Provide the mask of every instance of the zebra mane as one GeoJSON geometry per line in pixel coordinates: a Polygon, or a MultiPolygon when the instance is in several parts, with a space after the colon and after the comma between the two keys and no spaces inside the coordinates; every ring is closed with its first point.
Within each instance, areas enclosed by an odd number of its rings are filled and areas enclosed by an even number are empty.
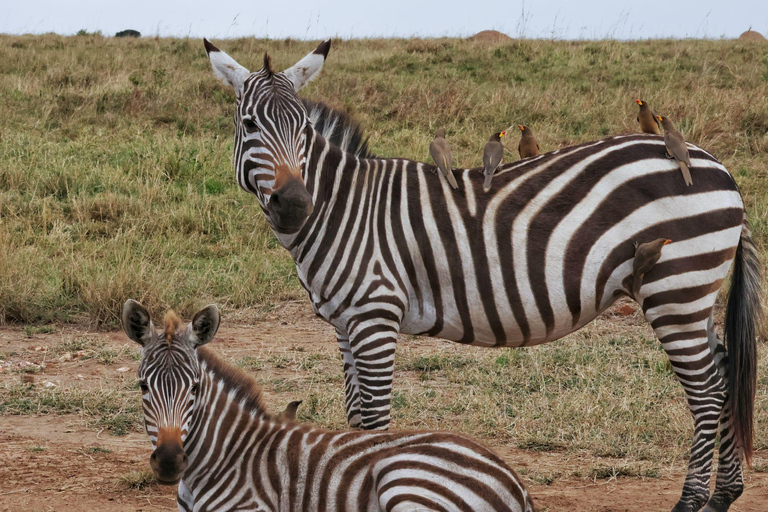
{"type": "Polygon", "coordinates": [[[233,392],[236,400],[243,403],[245,408],[257,413],[266,414],[262,398],[262,391],[260,387],[253,378],[242,370],[223,360],[211,350],[207,347],[203,346],[196,350],[203,366],[204,371],[212,373],[215,376],[215,380],[223,385],[225,390],[230,393],[233,392]]]}
{"type": "Polygon", "coordinates": [[[316,102],[302,98],[301,100],[307,110],[310,119],[316,131],[320,133],[327,141],[337,146],[345,152],[351,153],[360,158],[376,158],[368,146],[368,140],[359,124],[344,113],[320,102],[316,102]]]}

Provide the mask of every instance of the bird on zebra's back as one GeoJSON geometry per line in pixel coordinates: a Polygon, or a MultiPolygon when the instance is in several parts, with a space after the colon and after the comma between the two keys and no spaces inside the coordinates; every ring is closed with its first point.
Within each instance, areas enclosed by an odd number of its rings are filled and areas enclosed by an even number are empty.
{"type": "Polygon", "coordinates": [[[127,300],[121,315],[124,332],[142,347],[139,377],[146,430],[154,449],[149,463],[159,483],[178,486],[177,501],[180,510],[258,510],[268,512],[439,510],[460,512],[464,510],[534,512],[533,501],[516,473],[498,456],[470,438],[452,433],[412,431],[329,431],[290,420],[296,401],[284,413],[273,416],[265,411],[259,386],[254,379],[204,346],[214,338],[221,320],[217,306],[211,304],[197,313],[189,325],[183,325],[173,311],[166,314],[162,331],[156,330],[147,310],[136,301],[127,300]]]}
{"type": "Polygon", "coordinates": [[[670,239],[661,238],[650,242],[640,244],[635,241],[635,254],[633,262],[633,297],[637,298],[642,284],[644,275],[657,263],[661,256],[662,247],[672,242],[670,239]]]}
{"type": "Polygon", "coordinates": [[[661,134],[658,121],[655,115],[650,108],[647,102],[637,99],[636,102],[639,106],[639,112],[636,118],[639,124],[642,133],[655,134],[661,134]]]}
{"type": "Polygon", "coordinates": [[[281,419],[294,420],[296,419],[297,410],[302,401],[298,400],[299,401],[292,401],[286,406],[285,410],[278,414],[277,417],[281,419]]]}
{"type": "Polygon", "coordinates": [[[485,146],[483,154],[484,178],[483,188],[486,193],[491,189],[491,181],[496,170],[503,160],[504,148],[501,139],[506,133],[506,131],[501,131],[493,134],[485,146]]]}
{"type": "Polygon", "coordinates": [[[441,174],[446,178],[453,189],[458,189],[458,185],[452,171],[452,166],[453,160],[449,144],[445,138],[446,132],[445,128],[441,128],[436,131],[435,137],[431,143],[429,149],[431,157],[435,162],[441,174]]]}
{"type": "Polygon", "coordinates": [[[540,149],[536,138],[531,130],[528,126],[521,125],[517,125],[521,132],[521,138],[518,147],[518,152],[521,159],[540,155],[540,149]]]}
{"type": "Polygon", "coordinates": [[[674,126],[671,120],[665,116],[657,116],[658,121],[660,121],[664,131],[664,139],[668,157],[677,161],[686,184],[688,186],[693,185],[690,169],[691,163],[688,149],[684,137],[674,126]]]}

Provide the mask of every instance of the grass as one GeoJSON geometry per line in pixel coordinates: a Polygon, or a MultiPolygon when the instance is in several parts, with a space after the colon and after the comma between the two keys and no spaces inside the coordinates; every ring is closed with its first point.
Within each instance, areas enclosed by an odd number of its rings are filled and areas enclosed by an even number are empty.
{"type": "Polygon", "coordinates": [[[120,476],[119,481],[130,490],[142,490],[154,484],[156,481],[152,471],[131,471],[120,476]]]}
{"type": "MultiPolygon", "coordinates": [[[[111,328],[118,324],[120,307],[128,297],[136,298],[156,313],[171,305],[187,316],[213,300],[228,309],[254,308],[258,314],[287,299],[305,299],[288,254],[276,244],[253,197],[238,189],[231,169],[233,96],[213,78],[201,41],[185,39],[114,39],[88,33],[80,36],[0,36],[0,247],[0,321],[35,325],[84,320],[111,328]]],[[[759,246],[765,250],[768,225],[768,196],[765,183],[768,155],[768,63],[762,46],[738,41],[561,42],[517,40],[491,46],[454,39],[335,41],[324,72],[301,94],[345,110],[364,125],[377,154],[428,160],[427,147],[436,127],[446,126],[457,165],[475,166],[489,133],[518,122],[532,126],[545,150],[636,129],[634,98],[643,97],[659,112],[672,116],[689,140],[715,153],[731,169],[743,191],[759,246]]],[[[246,66],[257,66],[265,49],[278,67],[289,66],[315,46],[309,42],[239,39],[215,42],[246,66]]],[[[508,141],[509,159],[517,141],[508,141]]]]}

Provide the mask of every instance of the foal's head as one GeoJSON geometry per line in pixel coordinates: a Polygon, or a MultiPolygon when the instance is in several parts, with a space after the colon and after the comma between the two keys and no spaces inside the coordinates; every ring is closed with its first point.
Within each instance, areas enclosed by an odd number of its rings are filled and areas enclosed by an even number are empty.
{"type": "Polygon", "coordinates": [[[195,349],[211,341],[218,329],[220,318],[218,308],[214,305],[209,305],[197,313],[190,324],[182,326],[179,318],[172,310],[165,314],[163,331],[156,330],[146,309],[136,301],[128,300],[123,307],[122,318],[123,327],[128,337],[142,346],[142,358],[139,369],[139,380],[142,393],[146,430],[155,449],[151,456],[150,465],[158,481],[165,484],[175,484],[180,480],[187,468],[187,455],[184,450],[184,442],[189,432],[189,426],[201,376],[201,364],[195,349]]]}

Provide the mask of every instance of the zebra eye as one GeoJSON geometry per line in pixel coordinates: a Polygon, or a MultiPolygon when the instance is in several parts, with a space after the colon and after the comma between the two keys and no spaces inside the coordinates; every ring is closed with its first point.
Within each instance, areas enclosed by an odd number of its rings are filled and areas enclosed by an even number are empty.
{"type": "Polygon", "coordinates": [[[143,393],[147,393],[149,390],[149,388],[146,382],[142,380],[139,381],[140,388],[143,393]]]}
{"type": "Polygon", "coordinates": [[[190,391],[190,392],[192,395],[196,395],[198,390],[198,382],[196,382],[191,386],[190,391]]]}
{"type": "Polygon", "coordinates": [[[254,132],[258,131],[258,126],[252,119],[246,118],[247,119],[243,119],[242,123],[244,127],[247,132],[254,132]]]}

